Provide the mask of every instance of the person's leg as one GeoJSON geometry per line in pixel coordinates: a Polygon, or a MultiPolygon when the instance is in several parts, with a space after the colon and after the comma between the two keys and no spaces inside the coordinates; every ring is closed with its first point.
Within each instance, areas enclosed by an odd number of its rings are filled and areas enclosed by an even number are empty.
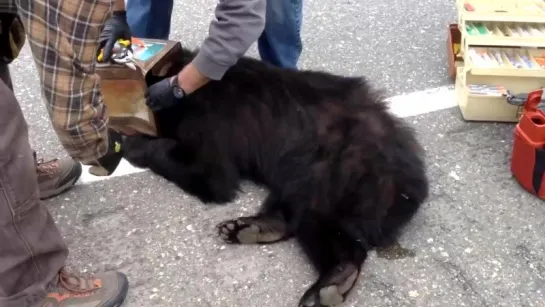
{"type": "Polygon", "coordinates": [[[28,128],[19,105],[9,86],[11,82],[7,65],[0,63],[0,137],[0,243],[0,301],[0,306],[28,306],[46,296],[46,285],[53,279],[64,264],[68,254],[67,247],[52,218],[46,208],[39,200],[39,193],[34,160],[28,138],[28,128]]]}
{"type": "MultiPolygon", "coordinates": [[[[39,195],[42,200],[56,196],[65,192],[72,188],[80,177],[82,173],[82,167],[80,163],[71,158],[59,159],[53,159],[45,162],[43,159],[37,159],[36,152],[32,151],[34,159],[35,168],[38,180],[39,195]]],[[[4,82],[8,89],[12,91],[14,90],[8,65],[3,64],[1,70],[0,77],[4,82]]]]}
{"type": "Polygon", "coordinates": [[[266,25],[264,31],[258,41],[258,48],[260,56],[263,61],[279,67],[297,69],[297,65],[302,49],[301,32],[303,0],[278,0],[274,1],[267,1],[266,25]]]}
{"type": "Polygon", "coordinates": [[[115,306],[124,300],[128,285],[125,275],[115,272],[107,273],[87,278],[76,278],[62,269],[68,254],[67,246],[46,207],[39,199],[39,191],[33,154],[28,137],[28,127],[16,98],[7,84],[11,83],[7,64],[0,62],[0,128],[0,307],[41,306],[58,306],[61,301],[64,306],[94,306],[98,307],[115,306]]]}
{"type": "Polygon", "coordinates": [[[133,36],[139,38],[162,39],[166,40],[169,38],[172,12],[173,8],[173,0],[128,0],[126,5],[127,19],[129,25],[133,36]]]}

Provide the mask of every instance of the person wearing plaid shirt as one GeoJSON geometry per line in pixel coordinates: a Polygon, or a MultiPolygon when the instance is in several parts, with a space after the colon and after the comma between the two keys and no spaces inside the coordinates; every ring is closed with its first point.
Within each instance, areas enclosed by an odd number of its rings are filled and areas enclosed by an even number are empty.
{"type": "MultiPolygon", "coordinates": [[[[128,286],[127,277],[119,271],[107,272],[89,276],[79,276],[64,269],[68,248],[47,209],[40,200],[61,193],[72,186],[82,173],[80,163],[102,167],[103,174],[111,175],[122,157],[122,137],[108,127],[107,111],[100,90],[100,79],[95,72],[97,51],[104,47],[104,62],[110,57],[113,45],[119,38],[130,39],[131,35],[123,0],[1,0],[0,5],[0,272],[0,307],[56,307],[107,307],[120,306],[126,297],[128,286]],[[38,165],[49,182],[43,185],[40,170],[37,174],[35,155],[29,144],[27,124],[13,91],[8,66],[17,56],[26,39],[33,54],[50,119],[61,143],[72,158],[38,165]]],[[[148,88],[146,105],[160,108],[184,101],[178,96],[180,87],[185,95],[190,95],[213,80],[221,80],[226,71],[236,63],[258,39],[265,29],[266,0],[223,0],[218,2],[209,29],[209,35],[203,41],[196,57],[175,76],[156,83],[148,88]]]]}

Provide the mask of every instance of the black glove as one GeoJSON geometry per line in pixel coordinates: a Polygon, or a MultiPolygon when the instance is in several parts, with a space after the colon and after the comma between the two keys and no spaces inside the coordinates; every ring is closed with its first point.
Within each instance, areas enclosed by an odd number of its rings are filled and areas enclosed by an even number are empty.
{"type": "MultiPolygon", "coordinates": [[[[109,60],[112,54],[112,50],[115,44],[119,39],[128,40],[130,41],[132,34],[129,26],[127,22],[126,13],[125,11],[114,11],[110,19],[106,23],[99,37],[99,52],[104,47],[103,53],[103,57],[102,62],[105,62],[109,60]]],[[[131,45],[129,44],[128,48],[132,51],[131,45]]]]}
{"type": "Polygon", "coordinates": [[[154,84],[148,88],[145,95],[146,100],[146,104],[153,112],[166,108],[173,106],[181,102],[181,98],[177,98],[174,94],[173,82],[177,82],[176,78],[167,78],[160,81],[154,84]]]}
{"type": "Polygon", "coordinates": [[[108,176],[112,174],[115,170],[119,164],[123,156],[123,152],[122,147],[123,136],[118,132],[112,129],[108,129],[109,139],[109,143],[108,150],[105,155],[98,159],[97,163],[92,164],[92,166],[89,170],[90,173],[97,176],[108,176]]]}

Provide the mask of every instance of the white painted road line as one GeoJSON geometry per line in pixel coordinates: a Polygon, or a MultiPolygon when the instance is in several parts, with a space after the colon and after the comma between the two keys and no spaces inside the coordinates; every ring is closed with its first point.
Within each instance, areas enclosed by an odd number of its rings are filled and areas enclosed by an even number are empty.
{"type": "MultiPolygon", "coordinates": [[[[446,86],[437,88],[399,95],[388,98],[391,112],[401,117],[405,117],[414,116],[454,107],[456,106],[455,92],[452,86],[446,86]]],[[[136,168],[123,159],[114,173],[110,176],[94,176],[88,172],[90,166],[83,166],[83,173],[77,184],[86,184],[116,177],[128,175],[145,171],[145,169],[136,168]]]]}
{"type": "Polygon", "coordinates": [[[123,158],[113,174],[109,176],[96,176],[89,173],[89,166],[83,165],[82,175],[76,184],[86,184],[98,181],[109,179],[115,177],[123,176],[141,172],[145,171],[146,169],[137,168],[133,166],[126,160],[123,158]]]}
{"type": "Polygon", "coordinates": [[[452,86],[445,86],[432,89],[405,94],[395,96],[388,98],[391,112],[401,117],[406,117],[419,115],[441,110],[451,108],[457,106],[456,97],[454,89],[452,86]]]}

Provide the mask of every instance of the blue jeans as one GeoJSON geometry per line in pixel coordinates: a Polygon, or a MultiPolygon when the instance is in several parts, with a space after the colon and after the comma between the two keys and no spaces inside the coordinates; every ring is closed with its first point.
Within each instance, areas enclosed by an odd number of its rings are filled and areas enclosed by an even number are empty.
{"type": "MultiPolygon", "coordinates": [[[[260,56],[263,61],[280,67],[287,68],[297,69],[297,65],[302,49],[302,43],[300,33],[302,21],[302,0],[269,0],[267,3],[266,25],[264,31],[258,40],[258,49],[260,56]]],[[[133,34],[136,37],[158,39],[169,39],[171,19],[174,0],[128,0],[127,5],[127,18],[133,34]]]]}
{"type": "Polygon", "coordinates": [[[128,0],[126,5],[127,17],[127,21],[131,29],[132,35],[139,38],[146,38],[167,40],[169,36],[173,6],[174,0],[128,0]]]}

